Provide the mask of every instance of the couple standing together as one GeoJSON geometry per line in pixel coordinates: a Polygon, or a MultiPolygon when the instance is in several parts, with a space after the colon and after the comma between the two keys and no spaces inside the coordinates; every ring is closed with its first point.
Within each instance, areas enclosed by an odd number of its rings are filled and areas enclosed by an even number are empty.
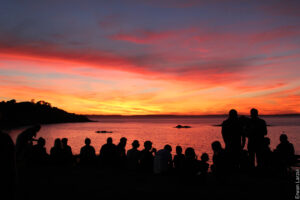
{"type": "Polygon", "coordinates": [[[222,135],[225,145],[225,150],[231,163],[233,168],[239,168],[239,163],[240,157],[246,143],[246,136],[248,139],[248,143],[247,148],[248,150],[249,160],[251,167],[255,167],[255,157],[256,161],[258,167],[260,167],[262,162],[264,142],[264,138],[267,134],[266,122],[258,117],[258,110],[254,108],[250,110],[251,118],[243,116],[239,117],[237,111],[233,109],[229,111],[229,116],[222,124],[222,135]]]}

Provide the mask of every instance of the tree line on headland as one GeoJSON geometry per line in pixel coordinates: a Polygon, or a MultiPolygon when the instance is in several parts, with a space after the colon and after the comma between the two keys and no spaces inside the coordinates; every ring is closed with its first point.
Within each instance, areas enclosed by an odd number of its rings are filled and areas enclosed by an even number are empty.
{"type": "Polygon", "coordinates": [[[86,116],[82,115],[78,115],[73,113],[69,113],[63,110],[56,107],[52,107],[50,103],[43,101],[34,102],[34,99],[30,102],[17,102],[13,98],[12,100],[0,102],[0,128],[12,128],[31,125],[36,124],[49,124],[56,123],[79,122],[87,122],[91,121],[86,116]]]}

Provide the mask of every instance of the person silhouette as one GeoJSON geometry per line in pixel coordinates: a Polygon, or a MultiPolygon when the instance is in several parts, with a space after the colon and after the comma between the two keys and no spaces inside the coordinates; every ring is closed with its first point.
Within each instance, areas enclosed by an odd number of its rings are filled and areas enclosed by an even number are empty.
{"type": "Polygon", "coordinates": [[[199,161],[197,159],[197,155],[196,157],[195,151],[192,147],[188,147],[187,149],[186,147],[185,153],[184,170],[184,174],[188,176],[195,176],[199,173],[200,169],[199,161]]]}
{"type": "Polygon", "coordinates": [[[0,159],[1,157],[0,173],[1,195],[2,199],[6,199],[11,200],[15,199],[16,187],[16,173],[15,152],[15,146],[10,136],[0,130],[0,159]]]}
{"type": "Polygon", "coordinates": [[[175,155],[173,160],[174,164],[175,171],[178,173],[182,173],[182,169],[183,171],[185,157],[183,153],[182,155],[182,147],[180,146],[176,146],[176,155],[175,155]]]}
{"type": "Polygon", "coordinates": [[[173,166],[171,151],[172,151],[172,147],[168,144],[163,147],[165,148],[158,151],[157,152],[154,158],[154,163],[153,168],[154,166],[153,170],[155,174],[160,174],[170,172],[173,166]]]}
{"type": "Polygon", "coordinates": [[[102,146],[100,150],[100,161],[102,165],[102,166],[107,167],[111,167],[115,166],[117,154],[116,151],[116,146],[117,145],[113,144],[113,141],[111,137],[108,137],[107,139],[107,143],[102,146]]]}
{"type": "Polygon", "coordinates": [[[209,165],[207,162],[208,162],[209,158],[209,157],[207,153],[203,153],[201,156],[201,160],[199,162],[199,171],[198,176],[199,174],[200,181],[202,181],[202,183],[206,182],[208,173],[209,165]]]}
{"type": "Polygon", "coordinates": [[[153,172],[153,164],[154,156],[156,152],[156,150],[154,147],[152,150],[152,142],[150,141],[145,141],[144,144],[144,148],[141,152],[140,165],[140,169],[141,167],[142,172],[151,173],[153,172]]]}
{"type": "Polygon", "coordinates": [[[199,163],[200,167],[200,171],[201,175],[207,175],[208,170],[209,168],[209,164],[207,163],[209,159],[209,157],[207,153],[203,153],[201,156],[201,159],[199,163]]]}
{"type": "Polygon", "coordinates": [[[61,140],[58,138],[56,138],[54,142],[54,146],[51,148],[50,153],[50,157],[52,164],[57,165],[57,166],[62,164],[63,162],[62,149],[61,140]]]}
{"type": "Polygon", "coordinates": [[[251,118],[249,121],[248,143],[248,147],[249,157],[252,168],[255,167],[255,159],[256,157],[257,166],[260,167],[263,161],[262,160],[262,151],[264,143],[264,138],[267,134],[267,128],[265,120],[259,118],[258,115],[258,110],[254,108],[252,108],[250,112],[251,116],[251,118]]]}
{"type": "Polygon", "coordinates": [[[127,142],[127,138],[123,137],[120,140],[119,144],[116,147],[116,152],[118,167],[123,168],[125,168],[127,164],[126,165],[127,160],[125,147],[126,147],[127,142]]]}
{"type": "Polygon", "coordinates": [[[139,166],[139,162],[141,154],[141,153],[138,149],[140,145],[138,140],[134,140],[132,144],[132,149],[128,150],[127,152],[128,168],[130,170],[134,171],[138,170],[139,166]]]}
{"type": "Polygon", "coordinates": [[[222,147],[220,142],[219,141],[215,141],[211,144],[212,148],[213,152],[214,152],[213,157],[213,165],[211,167],[212,172],[218,176],[216,177],[220,177],[224,175],[227,170],[226,163],[226,155],[225,151],[222,147]]]}
{"type": "Polygon", "coordinates": [[[46,150],[45,146],[46,142],[44,138],[42,137],[40,137],[37,142],[37,144],[33,146],[32,157],[33,164],[39,166],[46,166],[44,165],[48,164],[49,156],[46,150]]]}
{"type": "Polygon", "coordinates": [[[261,157],[262,155],[261,163],[261,167],[265,170],[269,170],[271,168],[273,160],[273,153],[270,148],[270,138],[266,137],[265,136],[262,148],[261,157]]]}
{"type": "Polygon", "coordinates": [[[72,165],[73,161],[73,156],[71,147],[68,144],[68,139],[66,138],[62,138],[61,142],[62,146],[62,155],[64,164],[69,166],[72,165]]]}
{"type": "Polygon", "coordinates": [[[229,116],[222,124],[222,135],[225,145],[225,150],[227,154],[231,170],[237,170],[239,167],[240,160],[239,162],[241,152],[245,144],[245,136],[244,134],[242,125],[238,117],[238,114],[236,110],[233,109],[229,111],[229,116]]]}
{"type": "Polygon", "coordinates": [[[18,135],[16,141],[16,153],[17,161],[21,161],[22,160],[26,162],[26,160],[30,159],[30,158],[32,154],[33,141],[36,141],[36,139],[34,139],[36,136],[41,127],[40,125],[36,125],[31,127],[30,127],[25,130],[18,135]]]}
{"type": "Polygon", "coordinates": [[[276,159],[282,170],[285,170],[295,163],[295,154],[294,145],[288,141],[288,138],[286,134],[281,134],[280,137],[280,143],[279,143],[274,151],[275,155],[276,155],[276,159]]]}
{"type": "Polygon", "coordinates": [[[85,141],[85,146],[84,146],[81,148],[79,158],[80,156],[80,165],[85,166],[90,166],[94,164],[95,164],[96,158],[95,149],[94,147],[89,144],[91,144],[91,140],[88,138],[86,138],[85,141]]]}

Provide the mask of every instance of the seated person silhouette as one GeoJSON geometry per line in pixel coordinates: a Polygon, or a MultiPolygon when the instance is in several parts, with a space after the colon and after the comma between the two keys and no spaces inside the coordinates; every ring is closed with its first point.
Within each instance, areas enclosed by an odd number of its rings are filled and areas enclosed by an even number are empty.
{"type": "Polygon", "coordinates": [[[62,147],[62,151],[63,161],[65,165],[72,165],[73,161],[73,156],[71,147],[68,144],[68,140],[67,138],[63,138],[61,141],[62,147]]]}
{"type": "Polygon", "coordinates": [[[159,174],[166,173],[171,171],[173,165],[172,160],[172,153],[171,155],[172,148],[170,145],[166,145],[163,147],[165,148],[158,151],[157,152],[154,158],[154,166],[153,170],[155,174],[159,174]]]}
{"type": "Polygon", "coordinates": [[[85,141],[85,146],[82,147],[80,151],[80,165],[87,166],[95,164],[96,158],[95,150],[93,146],[89,145],[91,144],[91,140],[88,138],[86,138],[85,141]]]}
{"type": "Polygon", "coordinates": [[[43,166],[47,164],[48,164],[49,158],[49,156],[47,152],[46,151],[45,145],[46,143],[45,139],[42,137],[40,137],[37,142],[37,144],[33,146],[32,156],[32,160],[33,164],[39,166],[43,166]]]}
{"type": "Polygon", "coordinates": [[[261,168],[263,169],[267,169],[271,168],[271,167],[273,160],[273,153],[270,148],[270,140],[267,136],[266,138],[265,136],[262,148],[261,157],[262,155],[261,168]]]}
{"type": "Polygon", "coordinates": [[[50,153],[50,157],[52,164],[57,165],[62,165],[63,161],[62,149],[61,145],[61,141],[58,137],[54,142],[54,146],[51,148],[50,153]]]}
{"type": "Polygon", "coordinates": [[[288,138],[286,134],[281,134],[280,137],[280,145],[279,143],[274,151],[276,156],[277,162],[285,168],[289,167],[294,164],[295,160],[295,152],[293,144],[288,141],[288,138]]]}
{"type": "Polygon", "coordinates": [[[222,144],[218,141],[216,141],[212,143],[212,149],[214,153],[213,156],[213,165],[211,167],[212,172],[218,176],[220,176],[224,175],[227,169],[226,168],[226,155],[224,150],[221,145],[222,144]]]}
{"type": "Polygon", "coordinates": [[[110,167],[115,166],[117,157],[116,149],[116,145],[112,143],[114,142],[113,141],[111,137],[108,137],[107,139],[107,143],[102,146],[100,150],[100,161],[102,166],[106,167],[110,167]]]}
{"type": "Polygon", "coordinates": [[[201,156],[201,159],[199,163],[200,167],[200,175],[205,176],[207,175],[209,167],[209,164],[207,163],[209,159],[209,157],[207,153],[203,153],[201,156]]]}
{"type": "Polygon", "coordinates": [[[197,159],[194,149],[190,147],[188,147],[187,149],[186,147],[185,154],[184,169],[184,174],[188,176],[197,176],[200,171],[200,164],[198,160],[197,159]]]}
{"type": "Polygon", "coordinates": [[[139,162],[141,154],[141,153],[138,149],[140,145],[138,140],[134,140],[132,144],[132,149],[128,150],[127,153],[128,169],[134,171],[138,170],[139,166],[139,162]]]}
{"type": "Polygon", "coordinates": [[[174,161],[173,159],[175,171],[178,173],[182,173],[183,168],[184,164],[185,158],[184,154],[182,154],[182,147],[180,146],[176,146],[176,155],[174,157],[174,161]]]}
{"type": "Polygon", "coordinates": [[[140,168],[142,172],[151,173],[153,172],[153,166],[154,154],[156,153],[156,149],[154,147],[152,150],[152,142],[150,141],[145,141],[144,144],[144,148],[141,152],[140,163],[140,168]]]}

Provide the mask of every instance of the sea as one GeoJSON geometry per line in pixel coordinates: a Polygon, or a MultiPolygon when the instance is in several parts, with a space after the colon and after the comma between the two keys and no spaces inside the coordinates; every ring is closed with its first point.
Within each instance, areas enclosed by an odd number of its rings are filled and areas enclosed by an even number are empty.
{"type": "MultiPolygon", "coordinates": [[[[84,144],[85,138],[90,138],[94,147],[97,153],[99,153],[101,146],[106,143],[107,137],[112,137],[114,143],[118,144],[121,137],[126,137],[127,141],[126,150],[130,149],[133,141],[138,140],[140,144],[139,150],[143,150],[143,143],[148,140],[153,143],[153,147],[158,150],[163,148],[167,144],[172,146],[172,153],[174,156],[176,145],[182,146],[183,151],[188,147],[194,148],[198,158],[205,152],[209,155],[211,164],[212,152],[211,143],[218,140],[224,146],[221,134],[221,123],[227,117],[219,116],[209,116],[205,117],[201,116],[197,117],[193,116],[164,116],[134,117],[114,116],[116,117],[94,116],[88,117],[95,122],[75,123],[66,123],[43,125],[41,129],[37,134],[37,138],[42,137],[46,139],[46,147],[48,154],[56,138],[68,138],[68,143],[71,147],[74,154],[79,154],[81,148],[84,144]],[[180,125],[191,126],[191,128],[184,128],[178,129],[173,127],[180,125]],[[110,133],[97,133],[97,131],[106,131],[110,133]]],[[[267,136],[271,141],[270,147],[273,151],[279,143],[279,136],[283,133],[287,134],[289,141],[294,144],[296,154],[300,155],[300,116],[266,116],[262,117],[266,122],[268,126],[268,132],[267,136]]],[[[26,127],[11,130],[9,133],[14,141],[16,141],[17,135],[23,131],[26,127]]]]}

